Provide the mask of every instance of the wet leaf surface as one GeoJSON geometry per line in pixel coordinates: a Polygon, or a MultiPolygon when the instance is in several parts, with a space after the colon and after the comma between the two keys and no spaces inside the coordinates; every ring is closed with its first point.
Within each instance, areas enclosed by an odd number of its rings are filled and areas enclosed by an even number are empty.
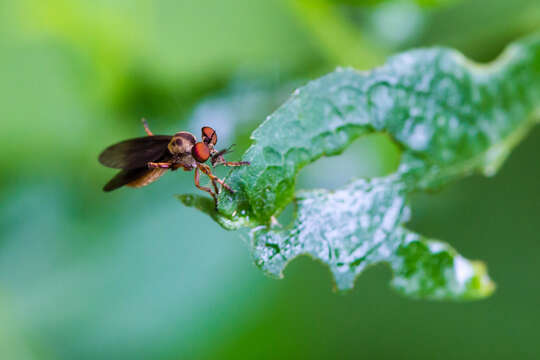
{"type": "Polygon", "coordinates": [[[493,63],[486,65],[473,64],[456,51],[442,48],[414,50],[392,57],[386,65],[369,72],[359,72],[352,69],[339,69],[296,90],[289,100],[263,122],[252,134],[253,143],[241,160],[251,161],[251,166],[232,170],[227,181],[237,192],[233,195],[221,192],[217,211],[202,200],[192,196],[180,196],[183,202],[207,212],[227,230],[251,226],[251,247],[257,265],[270,274],[279,276],[288,262],[300,254],[308,254],[329,265],[339,290],[350,289],[356,276],[369,264],[387,262],[394,271],[393,287],[412,297],[440,299],[468,299],[488,296],[494,288],[482,263],[467,260],[445,243],[425,238],[406,229],[404,225],[409,219],[408,196],[413,192],[439,188],[452,181],[476,172],[493,175],[511,151],[538,119],[540,107],[540,36],[536,35],[514,43],[493,63]],[[369,180],[357,180],[334,192],[319,190],[295,193],[295,178],[301,168],[323,156],[339,155],[355,138],[375,132],[385,132],[403,151],[398,171],[386,177],[369,180]],[[270,221],[296,197],[296,217],[292,226],[284,229],[270,221]]]}

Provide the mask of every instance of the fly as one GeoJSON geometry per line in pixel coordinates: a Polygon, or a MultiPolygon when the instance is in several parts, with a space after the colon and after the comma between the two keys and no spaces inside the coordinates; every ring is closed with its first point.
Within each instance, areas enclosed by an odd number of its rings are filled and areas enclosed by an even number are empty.
{"type": "Polygon", "coordinates": [[[199,143],[195,136],[189,132],[181,131],[172,136],[164,135],[155,135],[151,132],[145,119],[142,119],[144,129],[148,136],[126,140],[110,146],[103,151],[98,158],[100,163],[111,168],[122,169],[119,173],[110,180],[103,188],[106,193],[125,186],[137,188],[146,186],[160,178],[168,170],[174,171],[181,168],[185,171],[195,170],[194,181],[196,187],[210,194],[217,205],[218,183],[222,185],[228,192],[235,193],[232,188],[212,173],[210,166],[205,164],[209,159],[213,168],[219,165],[235,167],[251,164],[245,161],[233,162],[225,160],[224,156],[232,147],[219,151],[214,148],[217,142],[217,135],[214,129],[206,126],[201,129],[202,137],[199,143]],[[214,189],[200,185],[200,172],[208,176],[214,189]]]}

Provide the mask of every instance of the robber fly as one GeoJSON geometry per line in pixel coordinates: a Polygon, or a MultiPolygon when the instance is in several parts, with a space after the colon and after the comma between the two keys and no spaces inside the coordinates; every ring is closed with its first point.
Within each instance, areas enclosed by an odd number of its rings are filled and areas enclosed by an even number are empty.
{"type": "Polygon", "coordinates": [[[238,166],[249,165],[249,162],[232,162],[224,160],[224,156],[231,148],[218,151],[214,148],[217,142],[217,135],[214,129],[207,127],[202,127],[202,141],[198,142],[193,134],[183,131],[177,133],[173,136],[163,135],[155,135],[151,132],[145,119],[142,119],[144,129],[148,136],[126,140],[113,145],[104,150],[99,157],[99,162],[107,167],[123,169],[105,185],[103,191],[109,192],[125,185],[131,187],[137,188],[145,186],[155,181],[168,170],[174,171],[180,168],[186,171],[195,170],[195,186],[211,195],[217,206],[218,182],[229,192],[234,193],[233,189],[222,180],[212,174],[210,167],[204,163],[209,159],[212,167],[221,165],[234,167],[238,166]],[[212,182],[213,189],[199,185],[200,175],[199,171],[208,176],[212,182]]]}

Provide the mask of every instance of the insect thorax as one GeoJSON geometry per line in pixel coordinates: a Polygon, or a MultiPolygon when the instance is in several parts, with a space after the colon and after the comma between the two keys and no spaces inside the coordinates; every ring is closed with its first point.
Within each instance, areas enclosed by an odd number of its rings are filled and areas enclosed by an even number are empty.
{"type": "Polygon", "coordinates": [[[196,142],[195,136],[188,132],[179,132],[174,135],[169,144],[168,148],[171,154],[176,155],[191,154],[192,148],[196,142]]]}

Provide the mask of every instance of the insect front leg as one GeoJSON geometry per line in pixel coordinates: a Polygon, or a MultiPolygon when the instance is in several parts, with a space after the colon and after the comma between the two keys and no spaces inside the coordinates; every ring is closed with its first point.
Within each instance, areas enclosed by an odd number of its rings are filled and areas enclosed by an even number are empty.
{"type": "Polygon", "coordinates": [[[219,190],[215,180],[211,178],[210,177],[212,185],[216,194],[220,193],[219,192],[219,190]]]}
{"type": "Polygon", "coordinates": [[[196,168],[195,171],[194,182],[195,180],[195,186],[199,189],[209,193],[211,195],[215,202],[216,208],[217,206],[217,197],[216,193],[212,192],[212,191],[210,188],[206,187],[200,185],[200,179],[199,168],[196,168]]]}
{"type": "Polygon", "coordinates": [[[149,128],[147,121],[145,118],[142,118],[141,120],[143,124],[145,131],[148,135],[149,136],[153,136],[153,134],[149,128]]]}
{"type": "Polygon", "coordinates": [[[234,193],[234,190],[222,180],[217,177],[213,175],[210,169],[207,165],[202,164],[198,164],[198,168],[209,177],[212,181],[213,182],[215,181],[222,185],[223,187],[229,191],[229,192],[234,193]]]}
{"type": "Polygon", "coordinates": [[[250,162],[244,161],[236,162],[232,162],[226,161],[222,164],[225,166],[232,167],[237,167],[241,166],[250,165],[250,162]]]}
{"type": "MultiPolygon", "coordinates": [[[[207,175],[208,175],[210,179],[215,192],[217,194],[220,192],[216,183],[219,179],[211,174],[209,176],[208,173],[210,171],[209,167],[208,167],[204,165],[200,165],[201,169],[201,171],[207,175]]],[[[199,168],[198,166],[197,169],[199,168]]]]}

